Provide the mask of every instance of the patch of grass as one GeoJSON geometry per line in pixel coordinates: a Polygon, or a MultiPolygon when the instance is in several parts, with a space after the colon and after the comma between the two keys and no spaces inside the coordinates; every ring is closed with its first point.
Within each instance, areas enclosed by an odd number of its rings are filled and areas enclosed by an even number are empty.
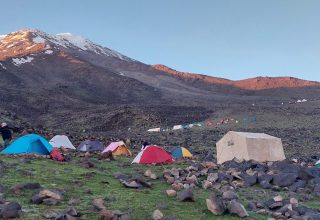
{"type": "MultiPolygon", "coordinates": [[[[74,158],[70,163],[60,163],[46,159],[32,160],[31,163],[23,163],[17,158],[12,158],[1,156],[1,160],[6,164],[6,169],[1,179],[1,183],[6,187],[6,191],[3,196],[6,200],[19,202],[26,211],[22,219],[42,219],[41,215],[50,210],[64,210],[71,206],[67,202],[72,198],[80,198],[80,203],[74,207],[82,214],[82,219],[98,219],[98,213],[94,212],[92,204],[93,199],[101,197],[105,199],[105,204],[108,210],[119,210],[130,215],[135,219],[149,219],[152,212],[156,209],[158,205],[166,206],[166,208],[161,210],[165,216],[174,216],[180,219],[239,219],[230,215],[219,216],[219,217],[213,215],[207,210],[205,199],[209,197],[212,191],[200,189],[195,190],[195,202],[180,202],[175,198],[168,198],[163,192],[170,187],[162,179],[152,180],[152,188],[146,188],[138,190],[126,188],[116,179],[112,176],[115,172],[128,173],[134,175],[142,175],[146,169],[150,169],[160,177],[164,169],[169,169],[173,167],[184,167],[189,166],[183,162],[161,166],[153,166],[149,165],[145,166],[135,164],[131,164],[131,158],[117,158],[117,160],[108,162],[95,160],[96,167],[88,169],[82,167],[79,158],[74,158]],[[39,182],[44,188],[58,189],[63,190],[64,200],[57,206],[36,205],[32,204],[30,200],[34,192],[33,190],[27,190],[18,195],[12,193],[9,189],[17,183],[39,182]],[[29,173],[33,173],[30,177],[29,173]]],[[[267,219],[267,216],[250,213],[250,218],[255,219],[267,219]]],[[[246,205],[249,202],[239,193],[241,201],[246,205]]],[[[313,207],[319,206],[319,202],[308,204],[308,206],[313,207]]],[[[254,190],[254,187],[246,190],[254,190]]]]}

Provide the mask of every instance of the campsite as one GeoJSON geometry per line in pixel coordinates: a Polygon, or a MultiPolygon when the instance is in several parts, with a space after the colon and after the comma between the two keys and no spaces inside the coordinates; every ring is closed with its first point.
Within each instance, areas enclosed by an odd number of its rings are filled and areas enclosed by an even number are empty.
{"type": "MultiPolygon", "coordinates": [[[[254,219],[281,218],[281,216],[315,216],[320,205],[318,183],[318,177],[309,175],[320,175],[319,170],[314,172],[316,160],[291,152],[285,147],[281,158],[265,158],[259,162],[249,161],[254,155],[248,154],[249,158],[240,159],[240,155],[236,153],[221,164],[217,163],[219,159],[219,146],[227,149],[231,146],[238,148],[243,142],[241,138],[228,135],[233,133],[223,132],[221,127],[211,127],[205,132],[222,132],[216,137],[217,151],[212,148],[190,147],[186,144],[179,147],[168,147],[169,139],[184,135],[189,136],[192,131],[205,133],[203,129],[197,130],[188,129],[173,131],[176,133],[161,132],[157,134],[167,138],[165,142],[158,141],[159,146],[147,146],[141,149],[142,141],[147,139],[156,142],[155,133],[145,132],[145,138],[140,140],[132,138],[121,141],[116,138],[106,139],[92,136],[89,141],[77,136],[58,135],[42,130],[26,129],[39,135],[24,135],[15,134],[17,139],[8,150],[22,142],[28,142],[32,147],[27,147],[31,152],[18,148],[21,152],[4,150],[0,155],[2,175],[2,192],[6,201],[17,201],[22,208],[16,212],[25,219],[34,219],[39,216],[45,219],[189,219],[215,219],[219,216],[225,219],[234,219],[247,216],[254,219]],[[59,200],[50,197],[38,202],[37,193],[43,189],[62,196],[59,200]],[[63,161],[51,156],[48,152],[53,149],[65,157],[63,161]],[[229,208],[231,199],[242,205],[244,210],[240,206],[234,210],[229,208]],[[225,207],[211,209],[212,202],[225,203],[225,207]],[[286,207],[295,207],[297,202],[304,211],[294,208],[290,213],[286,207]],[[302,171],[307,173],[299,177],[302,171]],[[8,172],[14,168],[15,172],[8,172]],[[211,198],[214,193],[217,197],[211,198]],[[282,209],[283,213],[276,211],[282,209]]],[[[244,137],[257,139],[254,143],[262,141],[259,145],[248,143],[247,150],[255,151],[255,146],[264,146],[262,150],[266,150],[270,146],[279,150],[286,146],[285,141],[265,134],[239,133],[244,137]],[[280,145],[273,144],[280,140],[280,145]]],[[[256,130],[256,124],[251,124],[251,130],[256,130]]],[[[229,130],[233,124],[228,124],[224,129],[229,130]]],[[[24,143],[20,146],[28,146],[24,143]]],[[[259,148],[255,153],[260,152],[259,148]]]]}
{"type": "Polygon", "coordinates": [[[54,1],[28,0],[1,1],[0,31],[0,219],[45,220],[214,220],[320,220],[320,38],[320,0],[270,0],[266,1],[246,0],[227,1],[215,0],[190,1],[176,0],[122,0],[87,1],[69,0],[54,1]]]}

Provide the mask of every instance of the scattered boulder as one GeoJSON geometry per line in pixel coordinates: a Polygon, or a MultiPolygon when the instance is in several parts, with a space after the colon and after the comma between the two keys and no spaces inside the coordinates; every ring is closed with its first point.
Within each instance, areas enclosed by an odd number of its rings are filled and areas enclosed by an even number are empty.
{"type": "Polygon", "coordinates": [[[232,200],[228,205],[228,211],[232,214],[236,215],[242,218],[247,217],[249,216],[248,212],[246,210],[243,205],[235,200],[232,200]]]}
{"type": "Polygon", "coordinates": [[[272,210],[274,209],[281,208],[283,206],[283,202],[281,201],[276,201],[273,199],[271,199],[267,201],[266,200],[265,204],[268,208],[272,210]]]}
{"type": "Polygon", "coordinates": [[[289,191],[296,192],[298,189],[303,188],[306,186],[306,181],[304,180],[298,180],[298,181],[294,183],[289,187],[289,191]]]}
{"type": "Polygon", "coordinates": [[[186,189],[182,191],[178,194],[178,197],[179,201],[186,202],[192,202],[196,201],[194,199],[193,191],[190,189],[186,189]]]}
{"type": "Polygon", "coordinates": [[[238,199],[238,195],[233,191],[229,190],[227,191],[225,191],[222,196],[223,199],[226,200],[231,200],[238,199]]]}
{"type": "Polygon", "coordinates": [[[100,211],[107,208],[105,206],[104,204],[104,200],[101,198],[97,198],[93,200],[93,205],[96,210],[100,211]]]}
{"type": "Polygon", "coordinates": [[[166,192],[167,196],[171,197],[175,197],[177,194],[177,192],[176,191],[172,189],[170,189],[166,190],[166,192]]]}
{"type": "Polygon", "coordinates": [[[215,215],[221,215],[226,211],[226,207],[222,199],[216,196],[212,196],[208,199],[206,199],[206,202],[208,210],[212,212],[215,215]]]}
{"type": "Polygon", "coordinates": [[[292,185],[296,180],[298,176],[298,175],[294,173],[282,173],[275,175],[273,178],[273,184],[277,185],[275,186],[283,187],[287,187],[292,185]]]}
{"type": "Polygon", "coordinates": [[[48,189],[44,189],[37,193],[32,196],[31,200],[33,204],[39,204],[43,203],[47,205],[55,205],[59,203],[63,198],[62,194],[59,191],[55,190],[48,189]]]}
{"type": "Polygon", "coordinates": [[[11,190],[12,192],[13,190],[13,193],[17,194],[22,192],[24,190],[29,190],[40,189],[41,187],[42,186],[38,183],[25,183],[23,184],[18,184],[12,187],[11,190]]]}
{"type": "Polygon", "coordinates": [[[59,191],[55,190],[47,189],[43,189],[45,190],[41,190],[39,193],[39,196],[45,198],[52,198],[58,200],[62,200],[63,198],[62,194],[59,191]]]}
{"type": "Polygon", "coordinates": [[[251,175],[253,176],[248,175],[244,175],[246,176],[243,176],[244,184],[244,186],[248,187],[252,186],[257,183],[258,177],[257,179],[257,175],[251,175]]]}
{"type": "Polygon", "coordinates": [[[20,218],[22,215],[22,209],[19,203],[15,202],[9,202],[3,206],[1,211],[1,215],[3,219],[16,218],[20,218]]]}

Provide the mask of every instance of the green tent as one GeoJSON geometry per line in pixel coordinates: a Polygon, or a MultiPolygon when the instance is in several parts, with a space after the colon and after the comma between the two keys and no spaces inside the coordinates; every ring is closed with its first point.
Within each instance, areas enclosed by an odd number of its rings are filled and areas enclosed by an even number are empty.
{"type": "Polygon", "coordinates": [[[320,160],[316,162],[315,166],[320,168],[320,160]]]}

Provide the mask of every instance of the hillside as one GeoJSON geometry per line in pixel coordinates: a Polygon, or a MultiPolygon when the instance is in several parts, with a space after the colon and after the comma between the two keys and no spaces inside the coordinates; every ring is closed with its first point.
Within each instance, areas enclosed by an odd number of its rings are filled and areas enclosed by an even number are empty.
{"type": "Polygon", "coordinates": [[[2,111],[9,111],[36,126],[47,127],[60,130],[97,132],[126,130],[130,128],[143,129],[153,126],[161,126],[205,120],[210,117],[215,117],[230,111],[238,114],[237,109],[241,108],[244,112],[248,112],[252,103],[259,103],[264,106],[276,105],[282,102],[294,101],[300,98],[315,99],[320,89],[319,83],[306,81],[289,77],[275,78],[258,78],[235,81],[202,75],[179,72],[162,65],[151,66],[126,56],[118,52],[94,43],[87,39],[68,33],[50,35],[39,30],[20,30],[0,37],[0,103],[2,111]]]}

